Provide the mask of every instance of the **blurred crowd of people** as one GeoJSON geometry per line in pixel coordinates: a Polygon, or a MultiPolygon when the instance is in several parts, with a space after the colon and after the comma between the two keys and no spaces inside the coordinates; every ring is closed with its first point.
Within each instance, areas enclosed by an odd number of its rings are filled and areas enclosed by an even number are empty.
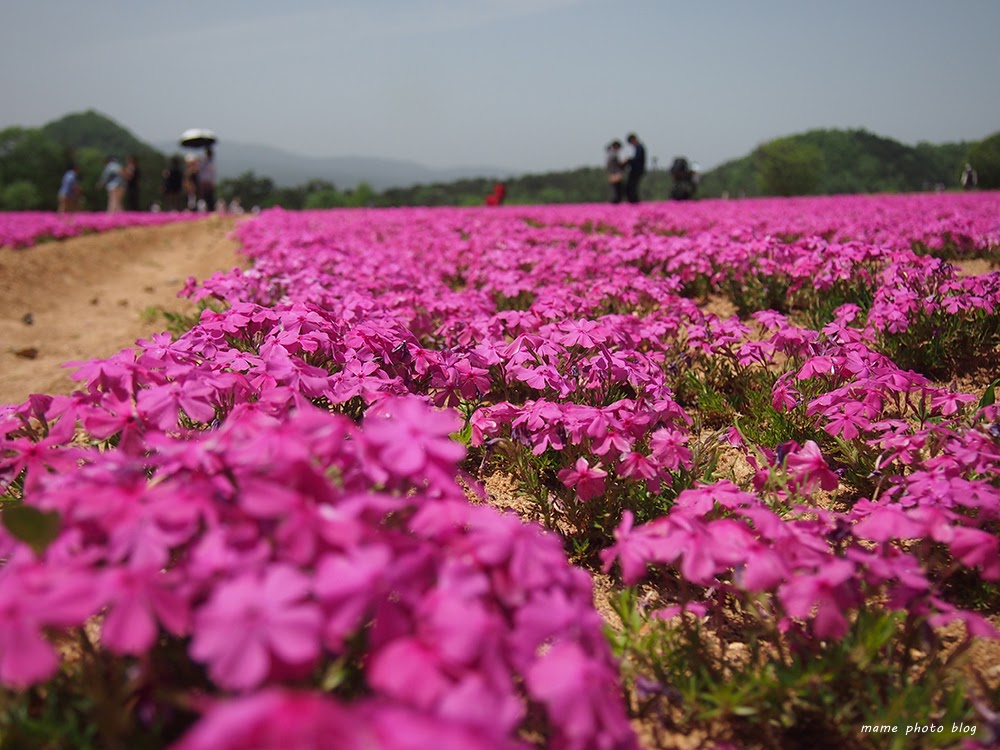
{"type": "MultiPolygon", "coordinates": [[[[160,197],[149,209],[155,211],[224,211],[243,212],[238,199],[228,204],[216,198],[216,170],[213,147],[209,146],[202,157],[190,152],[183,158],[179,155],[172,156],[162,173],[160,197]]],[[[142,175],[137,155],[127,156],[124,166],[114,155],[108,155],[95,186],[106,191],[107,198],[106,211],[112,213],[145,210],[141,204],[141,185],[142,175]]],[[[63,175],[58,193],[58,211],[63,214],[80,210],[82,191],[79,166],[74,162],[63,175]]]]}
{"type": "Polygon", "coordinates": [[[163,202],[161,210],[215,211],[217,207],[216,188],[216,170],[213,147],[207,146],[203,158],[189,152],[183,159],[178,155],[174,155],[162,175],[161,197],[163,202]]]}

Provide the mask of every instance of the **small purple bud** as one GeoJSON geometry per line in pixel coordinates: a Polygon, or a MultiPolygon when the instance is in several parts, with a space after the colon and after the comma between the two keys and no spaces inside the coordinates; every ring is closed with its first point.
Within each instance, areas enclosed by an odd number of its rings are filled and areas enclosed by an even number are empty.
{"type": "Polygon", "coordinates": [[[788,454],[794,450],[797,447],[794,441],[788,441],[777,446],[775,452],[775,457],[778,465],[783,465],[788,454]]]}

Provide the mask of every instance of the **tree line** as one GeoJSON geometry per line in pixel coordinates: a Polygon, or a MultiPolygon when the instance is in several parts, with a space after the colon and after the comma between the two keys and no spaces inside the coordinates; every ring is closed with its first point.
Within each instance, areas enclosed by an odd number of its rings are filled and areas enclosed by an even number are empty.
{"type": "MultiPolygon", "coordinates": [[[[963,165],[970,161],[978,172],[980,189],[1000,189],[1000,132],[981,141],[910,146],[861,130],[815,130],[762,143],[750,155],[721,165],[701,175],[697,198],[895,192],[957,188],[963,165]]],[[[104,192],[95,186],[108,154],[136,156],[141,170],[140,205],[151,206],[161,198],[161,176],[168,158],[98,112],[72,114],[39,128],[10,127],[0,131],[0,210],[54,210],[61,178],[72,162],[79,166],[83,210],[102,210],[106,204],[104,192]]],[[[488,177],[392,188],[378,192],[365,182],[349,189],[339,188],[331,180],[315,179],[294,187],[278,187],[271,178],[251,171],[219,182],[216,193],[228,203],[237,197],[244,208],[281,206],[288,209],[322,209],[343,207],[464,206],[482,205],[498,180],[488,177]]],[[[605,172],[597,165],[570,170],[524,175],[505,180],[508,204],[582,203],[607,201],[610,194],[605,172]]],[[[672,180],[666,168],[648,171],[641,187],[644,200],[664,200],[671,194],[672,180]]]]}

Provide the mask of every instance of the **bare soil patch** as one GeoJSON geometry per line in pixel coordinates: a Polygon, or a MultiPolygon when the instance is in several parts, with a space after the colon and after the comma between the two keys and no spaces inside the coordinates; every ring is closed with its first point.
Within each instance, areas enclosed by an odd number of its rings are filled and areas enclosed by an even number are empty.
{"type": "Polygon", "coordinates": [[[193,312],[193,304],[176,296],[190,275],[200,280],[242,264],[237,243],[228,236],[238,219],[234,217],[209,217],[203,220],[152,227],[131,228],[42,244],[21,250],[0,247],[0,376],[0,404],[21,403],[32,393],[58,394],[71,392],[77,385],[64,363],[108,357],[163,329],[163,318],[154,311],[193,312]]]}

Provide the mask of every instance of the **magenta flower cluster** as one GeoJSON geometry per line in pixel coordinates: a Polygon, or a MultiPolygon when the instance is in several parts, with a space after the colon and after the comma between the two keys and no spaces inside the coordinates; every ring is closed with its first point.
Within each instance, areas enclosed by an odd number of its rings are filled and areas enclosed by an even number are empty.
{"type": "Polygon", "coordinates": [[[158,226],[166,223],[201,218],[198,214],[173,212],[149,213],[128,212],[114,214],[85,212],[66,214],[26,211],[22,212],[0,212],[0,248],[27,248],[47,239],[59,240],[92,233],[137,226],[158,226]]]}
{"type": "Polygon", "coordinates": [[[814,430],[815,438],[760,446],[734,426],[725,445],[753,469],[745,487],[719,479],[678,492],[669,513],[638,526],[627,500],[614,507],[615,541],[601,557],[630,584],[657,568],[684,585],[683,610],[708,617],[727,595],[749,597],[785,632],[820,640],[841,638],[855,612],[876,602],[941,624],[961,619],[972,635],[997,635],[987,620],[948,601],[942,583],[959,567],[989,581],[999,579],[1000,437],[997,409],[894,363],[875,342],[908,329],[916,304],[939,315],[997,310],[1000,274],[962,278],[952,266],[921,254],[928,248],[978,253],[1000,242],[1000,199],[991,194],[657,205],[266,213],[236,229],[253,268],[187,284],[187,295],[223,304],[176,340],[164,333],[110,359],[79,364],[80,390],[67,398],[42,396],[0,410],[0,482],[10,496],[58,521],[58,533],[39,551],[5,530],[0,538],[0,682],[18,688],[51,678],[60,665],[52,634],[97,626],[101,649],[135,661],[136,692],[164,678],[150,654],[169,640],[205,671],[201,718],[177,748],[244,748],[249,739],[288,747],[336,732],[346,747],[521,747],[533,736],[552,748],[627,748],[636,746],[587,572],[567,564],[558,535],[468,500],[478,489],[472,476],[456,481],[466,449],[455,437],[464,430],[477,451],[504,443],[553,467],[560,507],[599,508],[613,497],[668,497],[681,476],[697,470],[695,412],[676,392],[687,374],[724,365],[729,373],[766,375],[773,409],[814,430]],[[749,320],[717,317],[685,295],[697,281],[715,291],[742,280],[780,277],[789,294],[861,284],[868,297],[839,306],[821,331],[764,309],[749,320]],[[840,512],[817,504],[816,497],[844,492],[843,463],[852,450],[877,489],[840,512]]]}
{"type": "MultiPolygon", "coordinates": [[[[558,748],[633,746],[587,573],[567,565],[557,538],[483,505],[471,505],[454,479],[464,449],[448,437],[460,424],[453,414],[432,410],[415,397],[385,397],[368,410],[361,430],[349,419],[297,404],[295,391],[273,382],[252,387],[245,376],[215,377],[205,390],[142,384],[155,370],[144,354],[146,364],[103,363],[87,397],[35,397],[3,420],[5,483],[24,470],[25,502],[60,519],[59,536],[40,556],[11,537],[3,538],[0,583],[0,681],[11,687],[28,686],[55,674],[58,655],[44,633],[99,623],[99,644],[113,654],[138,658],[137,691],[163,679],[147,656],[163,636],[183,640],[190,660],[204,666],[212,685],[241,697],[231,703],[205,699],[206,721],[180,747],[240,747],[261,723],[276,737],[325,732],[330,726],[355,726],[358,748],[377,739],[379,747],[520,747],[515,738],[531,717],[558,748]],[[365,699],[350,703],[285,689],[333,668],[339,661],[364,666],[365,699]],[[73,424],[96,436],[116,431],[118,449],[105,451],[72,444],[73,424]],[[249,712],[257,719],[218,739],[234,712],[249,712]],[[315,725],[288,724],[287,712],[299,705],[315,725]],[[45,437],[31,444],[24,436],[30,424],[45,437]],[[226,416],[210,430],[196,423],[215,420],[216,410],[226,416]]],[[[178,364],[164,357],[160,364],[179,375],[178,364]]],[[[197,382],[196,367],[182,381],[197,382]]]]}

